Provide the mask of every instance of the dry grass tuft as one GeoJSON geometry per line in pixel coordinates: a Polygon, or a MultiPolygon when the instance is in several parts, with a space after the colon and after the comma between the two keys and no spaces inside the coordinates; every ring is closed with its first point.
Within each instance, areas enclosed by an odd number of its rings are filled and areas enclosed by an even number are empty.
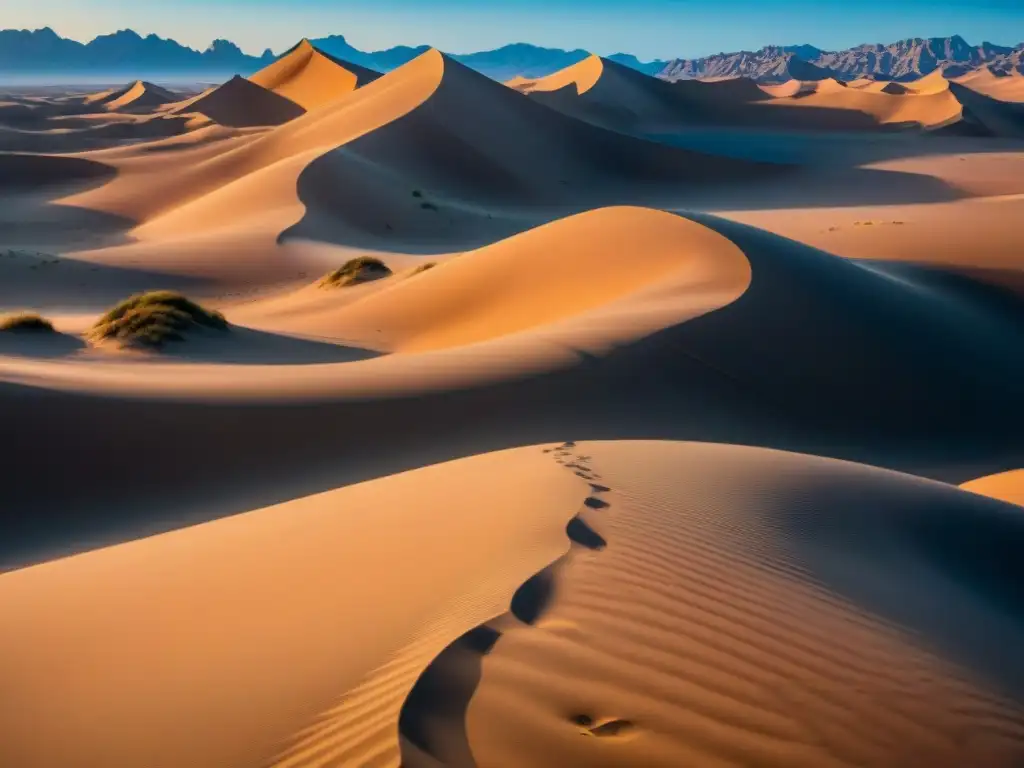
{"type": "Polygon", "coordinates": [[[319,286],[325,288],[345,287],[384,278],[390,276],[392,272],[383,261],[374,257],[364,256],[349,261],[320,280],[319,286]]]}
{"type": "Polygon", "coordinates": [[[187,332],[200,329],[227,330],[229,326],[221,312],[207,310],[180,294],[172,291],[154,291],[133,296],[119,303],[100,318],[88,333],[88,338],[94,342],[112,340],[126,346],[140,346],[158,348],[168,341],[182,340],[187,332]]]}

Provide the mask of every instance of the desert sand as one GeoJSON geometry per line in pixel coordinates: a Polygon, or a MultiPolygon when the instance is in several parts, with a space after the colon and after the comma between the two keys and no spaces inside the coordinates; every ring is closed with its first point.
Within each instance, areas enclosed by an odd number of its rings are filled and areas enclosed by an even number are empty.
{"type": "Polygon", "coordinates": [[[1024,760],[1023,570],[1024,374],[1024,147],[1015,78],[932,76],[916,83],[663,82],[596,56],[546,78],[496,83],[433,50],[383,76],[331,57],[303,41],[260,74],[185,93],[140,81],[99,91],[4,95],[0,102],[0,405],[6,437],[0,493],[0,765],[22,768],[151,768],[798,766],[1019,766],[1024,760]],[[158,315],[105,313],[133,293],[176,290],[195,302],[158,315]],[[100,316],[144,322],[152,335],[101,336],[100,316]]]}

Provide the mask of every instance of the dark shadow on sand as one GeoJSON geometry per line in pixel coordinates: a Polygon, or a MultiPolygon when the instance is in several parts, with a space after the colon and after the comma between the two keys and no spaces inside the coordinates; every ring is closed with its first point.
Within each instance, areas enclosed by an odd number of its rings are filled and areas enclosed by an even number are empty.
{"type": "Polygon", "coordinates": [[[168,342],[161,351],[160,357],[189,362],[246,365],[304,365],[353,362],[380,356],[376,351],[355,347],[235,326],[231,326],[227,332],[200,331],[179,342],[168,342]]]}
{"type": "Polygon", "coordinates": [[[783,494],[773,500],[773,514],[790,534],[779,537],[795,561],[832,589],[876,615],[911,633],[934,651],[964,667],[1015,702],[1024,702],[1024,616],[1024,511],[1020,507],[944,486],[897,483],[865,484],[844,479],[841,489],[805,487],[796,494],[783,494]]]}

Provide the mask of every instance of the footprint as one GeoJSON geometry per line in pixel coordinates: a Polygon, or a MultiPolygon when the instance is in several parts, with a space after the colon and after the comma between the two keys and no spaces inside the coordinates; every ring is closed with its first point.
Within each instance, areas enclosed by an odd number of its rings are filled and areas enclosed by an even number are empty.
{"type": "Polygon", "coordinates": [[[607,541],[590,527],[579,517],[574,517],[567,526],[566,531],[570,540],[580,545],[592,550],[603,550],[607,545],[607,541]]]}
{"type": "Polygon", "coordinates": [[[594,509],[605,509],[611,505],[607,502],[593,496],[586,498],[583,503],[587,508],[594,509]]]}
{"type": "Polygon", "coordinates": [[[593,493],[603,493],[608,492],[611,490],[609,487],[597,484],[591,483],[591,489],[593,493]]]}

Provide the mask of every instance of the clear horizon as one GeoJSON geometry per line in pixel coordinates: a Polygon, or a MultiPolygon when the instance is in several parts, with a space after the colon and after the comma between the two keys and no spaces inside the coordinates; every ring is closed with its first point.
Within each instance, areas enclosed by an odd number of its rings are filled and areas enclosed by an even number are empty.
{"type": "Polygon", "coordinates": [[[278,54],[300,39],[344,35],[350,44],[362,50],[378,50],[398,45],[431,45],[456,54],[486,50],[517,42],[567,49],[583,49],[604,55],[623,52],[645,59],[692,58],[723,52],[758,49],[766,45],[812,44],[827,50],[845,49],[863,43],[887,43],[912,37],[943,37],[959,34],[973,44],[985,42],[1012,46],[1024,41],[1024,2],[1013,0],[961,0],[941,9],[926,0],[864,0],[851,10],[850,4],[807,0],[736,0],[722,13],[693,0],[636,0],[628,6],[608,0],[521,0],[496,7],[472,0],[438,0],[430,6],[414,0],[350,0],[343,10],[329,0],[294,0],[284,8],[275,0],[181,0],[173,6],[153,0],[37,0],[31,5],[5,10],[0,27],[32,29],[51,27],[60,35],[84,42],[128,27],[143,35],[154,34],[202,50],[217,38],[227,38],[254,56],[269,48],[278,54]],[[741,27],[733,23],[741,13],[745,19],[741,27]]]}

